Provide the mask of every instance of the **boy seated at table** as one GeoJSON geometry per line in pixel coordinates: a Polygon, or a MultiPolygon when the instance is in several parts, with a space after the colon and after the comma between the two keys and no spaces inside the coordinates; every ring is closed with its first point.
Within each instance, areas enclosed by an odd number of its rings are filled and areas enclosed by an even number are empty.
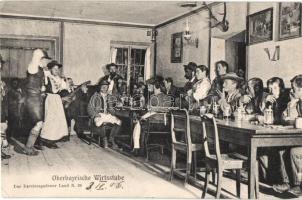
{"type": "MultiPolygon", "coordinates": [[[[282,184],[277,184],[273,186],[274,190],[281,193],[288,191],[296,196],[302,196],[302,187],[301,183],[302,179],[302,146],[298,147],[284,148],[279,150],[280,164],[280,171],[282,180],[282,184]]],[[[286,109],[283,114],[283,118],[288,124],[293,124],[297,117],[302,117],[302,75],[298,75],[291,80],[292,87],[291,96],[291,100],[288,104],[286,109]]]]}

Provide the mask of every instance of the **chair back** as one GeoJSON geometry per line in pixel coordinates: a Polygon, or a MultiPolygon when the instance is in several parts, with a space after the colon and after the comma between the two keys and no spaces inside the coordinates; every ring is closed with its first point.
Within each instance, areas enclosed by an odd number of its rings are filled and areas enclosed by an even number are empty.
{"type": "Polygon", "coordinates": [[[149,132],[155,131],[159,133],[159,132],[166,133],[170,133],[169,129],[170,119],[170,114],[165,112],[155,112],[154,114],[147,118],[148,133],[149,132]],[[152,125],[158,125],[160,129],[161,130],[156,130],[153,128],[152,130],[152,125]]]}
{"type": "Polygon", "coordinates": [[[187,110],[188,109],[180,109],[176,110],[171,110],[171,129],[172,143],[183,143],[187,145],[188,145],[189,149],[192,145],[191,137],[190,124],[189,114],[187,110]]]}
{"type": "Polygon", "coordinates": [[[221,159],[221,156],[219,140],[219,135],[216,121],[215,117],[211,114],[206,114],[201,117],[202,122],[203,134],[204,148],[206,157],[211,157],[211,155],[209,149],[208,139],[209,137],[213,137],[214,139],[214,152],[218,161],[222,160],[221,159]]]}

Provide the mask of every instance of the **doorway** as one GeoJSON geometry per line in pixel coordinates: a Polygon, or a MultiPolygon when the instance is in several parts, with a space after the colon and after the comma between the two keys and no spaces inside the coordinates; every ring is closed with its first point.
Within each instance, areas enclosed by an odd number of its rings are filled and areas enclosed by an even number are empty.
{"type": "Polygon", "coordinates": [[[229,72],[233,72],[237,73],[240,77],[247,78],[246,53],[245,31],[234,33],[233,33],[226,35],[211,38],[211,58],[210,77],[212,81],[215,77],[215,63],[220,60],[225,60],[229,65],[229,72]]]}
{"type": "Polygon", "coordinates": [[[57,40],[48,38],[49,39],[31,38],[26,37],[22,38],[14,38],[0,37],[0,53],[3,58],[5,62],[2,67],[1,78],[5,80],[15,78],[22,79],[26,78],[27,68],[31,60],[33,52],[35,49],[39,48],[47,51],[49,56],[55,59],[57,56],[57,40]]]}

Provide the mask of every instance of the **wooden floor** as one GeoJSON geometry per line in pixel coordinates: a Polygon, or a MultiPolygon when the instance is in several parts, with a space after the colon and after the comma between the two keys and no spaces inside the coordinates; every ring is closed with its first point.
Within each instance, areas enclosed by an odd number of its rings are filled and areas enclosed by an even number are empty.
{"type": "MultiPolygon", "coordinates": [[[[16,153],[11,145],[10,153],[12,157],[11,159],[2,161],[2,187],[2,195],[6,197],[113,197],[126,197],[130,198],[139,197],[170,198],[200,198],[201,193],[203,186],[203,172],[198,174],[202,181],[196,181],[196,184],[184,186],[182,178],[175,177],[172,182],[168,182],[169,172],[169,158],[165,155],[163,159],[159,161],[155,153],[151,154],[150,159],[147,163],[142,157],[133,157],[130,152],[123,151],[117,152],[110,149],[104,149],[94,145],[88,145],[74,135],[69,142],[58,143],[59,149],[50,149],[46,148],[37,156],[31,157],[16,153]],[[124,180],[109,180],[106,182],[101,182],[95,179],[95,175],[117,176],[124,177],[124,180]],[[57,180],[56,177],[66,178],[82,178],[87,180],[57,180]],[[86,179],[90,176],[90,180],[86,179]]],[[[223,178],[222,188],[223,189],[221,198],[235,198],[235,181],[229,175],[223,178]]],[[[268,186],[261,184],[261,199],[291,198],[288,196],[279,196],[268,186]]],[[[245,180],[241,185],[241,198],[247,198],[247,186],[245,180]]],[[[210,184],[208,193],[205,198],[214,198],[215,191],[215,187],[210,184]]]]}
{"type": "Polygon", "coordinates": [[[192,188],[191,190],[184,188],[182,184],[171,183],[153,173],[146,167],[140,163],[124,155],[114,151],[101,148],[94,145],[88,145],[75,136],[68,142],[62,143],[58,143],[59,149],[50,149],[46,148],[37,156],[31,157],[16,153],[11,146],[10,152],[12,159],[2,161],[2,195],[11,197],[13,196],[18,197],[22,196],[61,197],[66,195],[70,197],[80,196],[95,197],[145,197],[168,198],[175,198],[179,197],[186,198],[198,198],[199,194],[199,190],[192,188]],[[124,181],[114,181],[101,182],[94,180],[94,175],[105,175],[110,176],[115,175],[124,176],[124,181]],[[91,177],[91,180],[70,181],[57,181],[52,178],[55,176],[82,176],[91,177]],[[90,189],[88,187],[94,182],[90,189]],[[66,187],[62,187],[65,183],[66,187]],[[55,187],[50,186],[55,184],[55,187]]]}

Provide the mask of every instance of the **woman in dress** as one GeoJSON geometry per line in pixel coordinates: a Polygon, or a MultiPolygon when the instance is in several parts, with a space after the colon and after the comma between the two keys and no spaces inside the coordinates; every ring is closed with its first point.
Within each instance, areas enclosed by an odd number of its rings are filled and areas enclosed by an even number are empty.
{"type": "Polygon", "coordinates": [[[61,97],[58,93],[62,90],[67,88],[68,86],[64,80],[60,76],[60,68],[63,66],[56,61],[51,61],[47,66],[50,72],[47,77],[48,83],[46,88],[47,96],[45,102],[45,119],[43,127],[41,133],[41,140],[43,144],[49,148],[58,148],[58,146],[54,143],[68,135],[68,128],[64,110],[61,97]]]}

